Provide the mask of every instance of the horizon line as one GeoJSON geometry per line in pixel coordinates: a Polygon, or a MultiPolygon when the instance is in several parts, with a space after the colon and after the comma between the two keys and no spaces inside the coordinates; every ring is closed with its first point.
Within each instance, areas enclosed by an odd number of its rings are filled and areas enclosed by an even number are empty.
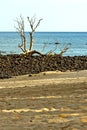
{"type": "MultiPolygon", "coordinates": [[[[86,32],[87,32],[87,31],[36,31],[33,33],[44,33],[42,32],[47,33],[52,33],[50,32],[57,33],[79,33],[84,32],[82,33],[86,32]]],[[[0,31],[0,33],[4,33],[5,32],[9,33],[10,32],[14,32],[12,33],[16,32],[19,33],[16,31],[0,31]]],[[[30,31],[25,31],[25,33],[28,33],[32,31],[30,31]]]]}

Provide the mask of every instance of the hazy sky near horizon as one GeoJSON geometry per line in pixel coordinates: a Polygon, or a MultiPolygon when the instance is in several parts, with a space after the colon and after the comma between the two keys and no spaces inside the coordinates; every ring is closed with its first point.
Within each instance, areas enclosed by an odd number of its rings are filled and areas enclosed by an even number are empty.
{"type": "Polygon", "coordinates": [[[16,31],[15,27],[14,27],[16,24],[15,19],[20,16],[20,14],[24,17],[25,21],[25,30],[28,31],[29,29],[29,25],[27,21],[27,16],[31,17],[35,15],[36,15],[36,20],[43,18],[43,21],[41,21],[40,25],[37,29],[36,31],[87,31],[87,0],[0,0],[0,31],[16,31]]]}

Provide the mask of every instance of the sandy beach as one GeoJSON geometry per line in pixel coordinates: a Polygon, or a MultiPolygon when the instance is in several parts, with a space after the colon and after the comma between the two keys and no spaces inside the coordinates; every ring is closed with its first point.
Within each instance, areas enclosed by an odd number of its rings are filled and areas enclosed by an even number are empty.
{"type": "Polygon", "coordinates": [[[87,69],[82,71],[69,72],[71,71],[64,72],[56,71],[43,72],[38,74],[34,74],[18,76],[13,76],[12,78],[6,79],[0,79],[0,130],[87,130],[87,69]]]}

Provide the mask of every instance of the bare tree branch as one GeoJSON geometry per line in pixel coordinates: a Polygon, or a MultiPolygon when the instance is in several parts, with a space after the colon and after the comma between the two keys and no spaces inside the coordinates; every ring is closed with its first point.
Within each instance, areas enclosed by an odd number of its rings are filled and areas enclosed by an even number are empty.
{"type": "Polygon", "coordinates": [[[39,20],[35,27],[34,28],[34,32],[39,25],[41,21],[42,20],[44,19],[39,19],[39,20]]]}
{"type": "Polygon", "coordinates": [[[31,19],[29,17],[26,18],[28,19],[32,32],[35,32],[36,28],[38,27],[41,21],[41,20],[43,20],[43,19],[39,19],[38,23],[36,25],[34,25],[35,24],[36,18],[33,16],[31,19]],[[35,27],[34,27],[35,26],[35,27]]]}
{"type": "Polygon", "coordinates": [[[20,19],[17,18],[16,20],[17,24],[17,27],[16,28],[21,38],[22,44],[17,46],[20,48],[21,48],[22,51],[25,52],[26,52],[26,37],[24,31],[24,20],[22,16],[20,14],[20,19]]]}
{"type": "Polygon", "coordinates": [[[30,44],[29,51],[31,51],[33,46],[33,40],[34,42],[33,38],[33,34],[38,26],[39,26],[40,22],[42,19],[39,20],[35,26],[35,23],[36,19],[34,15],[31,19],[28,17],[27,18],[31,28],[30,37],[30,44]]]}
{"type": "Polygon", "coordinates": [[[70,48],[71,44],[72,43],[68,43],[61,51],[59,55],[63,55],[63,53],[64,53],[70,48]]]}

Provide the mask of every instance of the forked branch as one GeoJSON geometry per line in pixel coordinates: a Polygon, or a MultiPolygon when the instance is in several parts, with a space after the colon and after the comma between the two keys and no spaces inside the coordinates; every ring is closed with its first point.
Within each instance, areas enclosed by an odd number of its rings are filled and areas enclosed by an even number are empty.
{"type": "Polygon", "coordinates": [[[30,19],[28,16],[27,18],[31,28],[33,34],[33,31],[34,33],[36,29],[39,25],[41,21],[42,20],[44,19],[39,19],[39,20],[35,26],[36,18],[34,16],[30,19]]]}
{"type": "Polygon", "coordinates": [[[31,19],[28,17],[27,17],[29,24],[31,28],[31,32],[29,33],[30,35],[30,42],[29,51],[31,51],[33,46],[33,40],[34,42],[33,37],[33,33],[34,33],[36,29],[39,25],[42,19],[39,19],[39,20],[35,26],[36,17],[35,19],[34,15],[31,19]]]}

